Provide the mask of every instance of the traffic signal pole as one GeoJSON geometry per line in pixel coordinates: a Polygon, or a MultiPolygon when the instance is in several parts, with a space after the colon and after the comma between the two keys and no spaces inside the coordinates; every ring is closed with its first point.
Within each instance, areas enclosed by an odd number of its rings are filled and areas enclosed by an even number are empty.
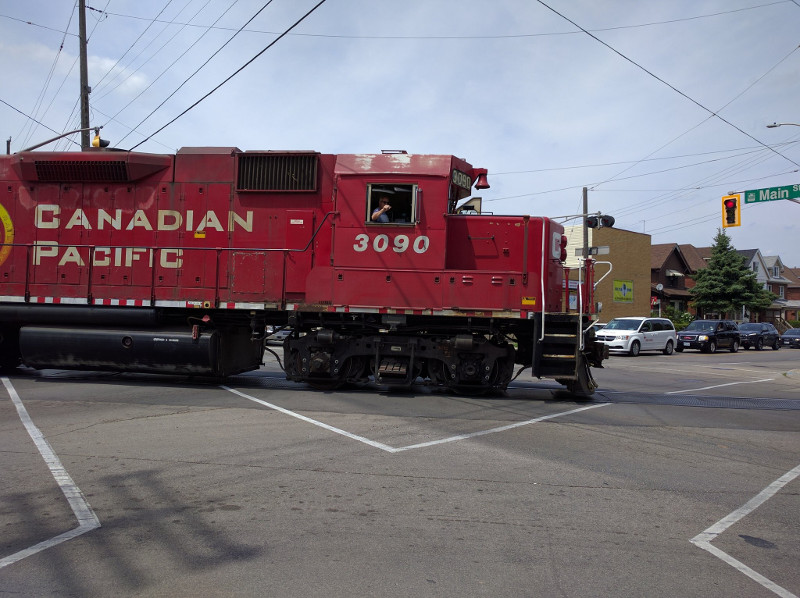
{"type": "Polygon", "coordinates": [[[585,187],[583,187],[583,248],[582,255],[585,260],[589,256],[588,229],[587,221],[588,213],[588,189],[585,187]]]}

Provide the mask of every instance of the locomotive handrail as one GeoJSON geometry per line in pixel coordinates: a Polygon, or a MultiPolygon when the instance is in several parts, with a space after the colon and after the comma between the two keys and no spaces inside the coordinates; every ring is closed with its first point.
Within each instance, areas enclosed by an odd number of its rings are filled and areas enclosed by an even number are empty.
{"type": "MultiPolygon", "coordinates": [[[[302,248],[275,248],[253,247],[198,247],[176,246],[150,246],[139,244],[111,245],[109,244],[72,244],[70,247],[90,249],[100,247],[107,249],[119,249],[134,248],[164,250],[185,250],[214,251],[218,250],[237,251],[283,252],[302,252],[308,250],[318,234],[328,216],[337,214],[339,212],[327,212],[320,225],[314,232],[307,244],[302,248]]],[[[50,247],[50,245],[41,245],[35,243],[0,243],[0,247],[4,246],[33,248],[34,247],[50,247]]]]}
{"type": "MultiPolygon", "coordinates": [[[[308,251],[318,235],[329,216],[333,216],[339,213],[332,211],[326,213],[320,223],[316,228],[305,246],[301,248],[270,248],[248,247],[197,247],[175,246],[152,246],[137,244],[113,245],[83,244],[69,245],[76,249],[88,249],[89,254],[87,264],[85,296],[90,304],[93,300],[94,291],[93,287],[94,259],[97,248],[101,246],[104,250],[129,249],[140,249],[145,251],[152,252],[152,263],[156,264],[159,253],[165,251],[215,251],[215,261],[213,289],[215,306],[220,304],[220,292],[221,258],[223,252],[271,253],[269,252],[298,253],[308,251]]],[[[24,297],[26,302],[30,301],[31,293],[30,289],[31,285],[33,263],[32,254],[35,247],[46,247],[35,243],[5,243],[0,243],[0,247],[24,247],[26,251],[26,260],[24,286],[24,297]]],[[[154,304],[156,300],[156,266],[151,267],[150,298],[154,304]]],[[[286,276],[286,263],[284,259],[283,268],[283,277],[284,283],[286,276]]],[[[211,286],[203,287],[210,290],[211,286]]]]}
{"type": "Polygon", "coordinates": [[[545,314],[547,307],[547,302],[545,292],[545,260],[546,222],[547,218],[542,218],[541,249],[540,283],[541,289],[542,310],[541,327],[541,334],[538,342],[543,342],[545,337],[545,314]]]}

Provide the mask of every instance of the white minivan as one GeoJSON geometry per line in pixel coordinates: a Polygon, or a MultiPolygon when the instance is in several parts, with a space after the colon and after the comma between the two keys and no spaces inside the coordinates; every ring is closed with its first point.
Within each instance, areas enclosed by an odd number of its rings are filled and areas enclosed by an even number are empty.
{"type": "Polygon", "coordinates": [[[643,317],[625,317],[613,319],[596,335],[596,339],[607,345],[610,352],[620,352],[636,356],[642,351],[660,351],[667,355],[672,354],[676,344],[676,332],[674,326],[670,320],[665,318],[643,317]]]}

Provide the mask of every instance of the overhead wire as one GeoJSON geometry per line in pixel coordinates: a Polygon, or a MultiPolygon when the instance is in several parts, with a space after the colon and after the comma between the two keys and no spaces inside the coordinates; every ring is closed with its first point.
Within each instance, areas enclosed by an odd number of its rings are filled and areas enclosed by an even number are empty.
{"type": "MultiPolygon", "coordinates": [[[[132,77],[159,54],[171,42],[186,28],[186,24],[180,24],[174,33],[156,49],[152,51],[149,57],[136,67],[136,69],[130,70],[124,78],[109,89],[106,89],[104,94],[96,98],[96,101],[100,101],[115,91],[132,77]]],[[[210,4],[212,0],[206,0],[204,4],[197,10],[191,18],[193,20],[210,4]]],[[[148,47],[141,50],[131,61],[131,64],[144,53],[145,49],[150,49],[155,40],[148,45],[148,47]]],[[[181,11],[185,10],[189,5],[188,1],[181,11]]],[[[166,26],[162,33],[166,31],[166,26]]]]}
{"type": "MultiPolygon", "coordinates": [[[[47,109],[41,116],[39,112],[48,88],[53,77],[54,72],[62,53],[70,25],[75,12],[74,9],[70,13],[68,21],[49,71],[45,78],[42,88],[34,103],[32,115],[35,119],[40,119],[47,113],[47,109]]],[[[21,142],[23,147],[27,146],[34,129],[34,120],[25,121],[17,134],[17,137],[22,137],[22,132],[26,129],[28,130],[27,134],[23,137],[21,142]]]]}
{"type": "MultiPolygon", "coordinates": [[[[269,0],[259,8],[241,27],[218,48],[193,72],[187,77],[155,108],[120,140],[120,143],[135,131],[151,117],[170,99],[197,74],[216,56],[243,31],[247,24],[251,22],[273,2],[273,0],[269,0]]],[[[176,119],[182,116],[187,111],[183,111],[176,119]]],[[[137,147],[147,139],[132,147],[137,147]]],[[[202,101],[206,97],[202,97],[198,102],[202,101]]],[[[173,120],[165,126],[172,124],[173,120]]],[[[212,94],[217,88],[211,91],[212,94]]],[[[192,105],[189,109],[194,108],[192,105]]],[[[228,81],[226,79],[223,84],[228,81]]]]}
{"type": "MultiPolygon", "coordinates": [[[[126,104],[114,113],[109,119],[113,120],[123,111],[129,107],[150,89],[189,52],[199,43],[203,40],[206,35],[212,30],[209,28],[201,35],[181,53],[165,68],[140,92],[126,104]]],[[[219,22],[235,5],[238,0],[236,0],[226,8],[217,18],[214,22],[219,22]]],[[[212,0],[208,0],[203,7],[204,9],[212,0]]]]}
{"type": "MultiPolygon", "coordinates": [[[[79,95],[75,101],[68,117],[63,127],[62,132],[73,130],[79,128],[80,118],[79,113],[80,99],[79,95]]],[[[61,84],[51,100],[51,104],[60,93],[61,90],[69,78],[79,61],[77,54],[75,59],[62,80],[61,84]]],[[[98,19],[87,34],[87,44],[91,40],[102,21],[98,19]]],[[[68,138],[64,138],[55,142],[55,148],[67,148],[69,143],[75,143],[68,138]]],[[[111,1],[112,0],[106,0],[106,8],[111,1]]]]}
{"type": "MultiPolygon", "coordinates": [[[[554,9],[541,0],[536,0],[543,6],[579,29],[621,57],[707,112],[709,116],[696,125],[649,154],[641,160],[631,164],[611,178],[592,185],[593,189],[612,180],[621,180],[620,175],[634,167],[642,161],[649,159],[664,148],[709,120],[715,117],[756,142],[763,148],[763,152],[757,152],[757,156],[739,163],[737,167],[741,168],[748,164],[748,169],[770,158],[761,154],[771,152],[799,167],[797,162],[751,135],[719,114],[722,110],[745,93],[792,55],[799,48],[795,46],[790,52],[717,111],[713,111],[633,60],[598,38],[580,25],[554,9]]],[[[627,215],[647,209],[654,198],[645,202],[643,207],[636,206],[622,211],[622,215],[627,215]]],[[[709,183],[715,180],[719,180],[726,172],[730,172],[734,167],[729,167],[720,173],[708,177],[698,184],[709,183]]],[[[680,199],[694,193],[693,189],[670,194],[671,200],[680,199]]]]}
{"type": "MultiPolygon", "coordinates": [[[[144,139],[129,149],[133,150],[160,132],[183,116],[213,94],[278,42],[320,7],[327,0],[320,0],[317,4],[308,11],[280,35],[215,87],[175,117],[144,139]]],[[[259,12],[271,4],[272,0],[268,1],[259,12]]],[[[248,23],[257,16],[257,12],[248,23]]],[[[147,118],[155,112],[154,110],[147,118]]]]}
{"type": "MultiPolygon", "coordinates": [[[[120,63],[125,56],[129,53],[144,36],[154,24],[156,22],[154,18],[151,22],[129,46],[117,60],[103,75],[95,84],[96,89],[102,89],[103,82],[114,70],[120,63]]],[[[168,7],[172,4],[173,0],[168,0],[158,13],[156,18],[165,12],[168,7]]]]}
{"type": "MultiPolygon", "coordinates": [[[[407,36],[386,34],[361,36],[336,34],[296,33],[290,34],[296,36],[343,39],[413,40],[460,40],[489,39],[512,39],[574,35],[579,35],[580,31],[564,31],[521,34],[486,35],[407,36]]],[[[620,30],[655,26],[716,17],[723,15],[762,8],[794,1],[795,0],[777,0],[772,2],[689,17],[629,25],[593,29],[589,30],[597,33],[620,30]]],[[[109,12],[108,14],[117,17],[142,20],[152,20],[147,18],[133,15],[109,12]]],[[[246,32],[273,35],[278,32],[249,29],[245,29],[246,32]]],[[[215,27],[215,29],[234,31],[236,28],[215,27]]],[[[186,24],[193,27],[205,27],[200,25],[186,24]]],[[[88,5],[87,10],[97,10],[88,5]]]]}
{"type": "Polygon", "coordinates": [[[723,117],[717,112],[713,111],[697,100],[693,98],[673,85],[602,40],[562,13],[554,9],[542,0],[535,0],[540,4],[563,19],[567,21],[604,46],[631,64],[643,71],[650,76],[668,87],[706,112],[712,117],[715,117],[767,149],[799,167],[800,164],[788,157],[778,152],[741,128],[723,117]]]}
{"type": "Polygon", "coordinates": [[[58,135],[58,134],[62,133],[37,120],[32,116],[28,114],[16,107],[2,99],[0,99],[0,102],[18,113],[26,118],[31,120],[37,124],[58,135]]]}

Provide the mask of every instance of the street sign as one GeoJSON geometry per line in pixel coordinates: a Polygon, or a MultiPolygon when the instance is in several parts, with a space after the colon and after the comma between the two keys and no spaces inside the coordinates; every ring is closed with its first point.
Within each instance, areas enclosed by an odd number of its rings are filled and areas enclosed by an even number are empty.
{"type": "MultiPolygon", "coordinates": [[[[588,247],[588,255],[605,255],[609,254],[610,250],[610,246],[599,246],[595,247],[588,247]]],[[[575,256],[583,256],[583,248],[575,248],[575,256]]]]}
{"type": "Polygon", "coordinates": [[[745,204],[787,199],[792,200],[800,199],[800,183],[793,185],[768,188],[745,191],[745,204]]]}

